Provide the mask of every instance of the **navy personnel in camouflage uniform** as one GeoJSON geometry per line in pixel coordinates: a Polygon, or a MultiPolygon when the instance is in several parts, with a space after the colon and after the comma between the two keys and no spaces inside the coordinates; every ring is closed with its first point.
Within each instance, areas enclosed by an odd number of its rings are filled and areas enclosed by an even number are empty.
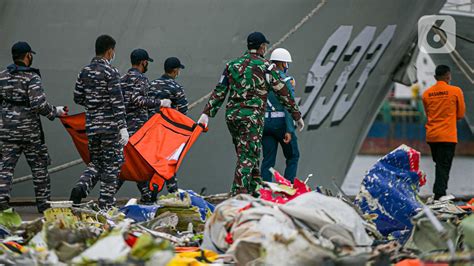
{"type": "MultiPolygon", "coordinates": [[[[165,73],[159,78],[151,82],[150,92],[152,96],[158,99],[169,98],[171,101],[171,107],[186,115],[188,110],[188,102],[185,94],[184,89],[181,85],[176,82],[176,78],[180,75],[180,70],[186,68],[181,63],[179,59],[175,57],[171,57],[166,59],[164,65],[164,69],[165,73]]],[[[166,182],[168,192],[172,193],[177,191],[178,187],[177,181],[177,177],[175,176],[166,182]]],[[[150,117],[159,111],[159,108],[155,108],[150,110],[150,117]]]]}
{"type": "Polygon", "coordinates": [[[95,45],[96,56],[92,59],[91,63],[82,69],[75,84],[74,97],[74,102],[85,107],[86,115],[86,130],[91,161],[71,192],[71,199],[75,204],[79,204],[82,198],[86,197],[95,183],[100,182],[99,208],[106,209],[112,207],[115,203],[115,197],[118,176],[124,160],[123,153],[123,147],[127,144],[129,137],[126,120],[124,103],[120,85],[120,75],[118,70],[110,64],[115,56],[115,40],[106,34],[97,38],[95,45]]]}
{"type": "MultiPolygon", "coordinates": [[[[165,60],[164,67],[165,73],[159,78],[151,82],[151,86],[150,91],[153,96],[159,99],[170,99],[172,103],[171,106],[173,108],[184,114],[187,114],[188,108],[188,101],[185,94],[184,89],[181,85],[176,82],[176,78],[180,75],[180,70],[186,68],[181,63],[179,59],[175,57],[170,57],[165,60]]],[[[151,110],[151,116],[160,110],[157,108],[153,109],[155,110],[151,110]]]]}
{"type": "MultiPolygon", "coordinates": [[[[124,99],[124,102],[126,110],[126,117],[129,134],[132,135],[145,124],[148,119],[148,108],[170,107],[172,102],[168,99],[162,99],[148,96],[149,81],[148,78],[143,74],[147,72],[149,62],[153,62],[146,51],[142,49],[134,49],[130,56],[132,66],[125,75],[122,76],[121,81],[121,88],[124,99]]],[[[145,204],[151,204],[153,201],[152,194],[148,186],[148,182],[138,182],[137,187],[141,193],[141,202],[145,204]]],[[[119,179],[118,181],[117,192],[125,181],[119,179]]]]}
{"type": "Polygon", "coordinates": [[[12,179],[15,167],[20,155],[24,153],[32,172],[38,212],[42,212],[49,207],[50,193],[50,179],[47,168],[49,164],[49,157],[41,123],[40,114],[51,120],[66,113],[64,106],[56,107],[47,102],[43,89],[39,70],[31,67],[34,52],[27,42],[18,42],[12,46],[12,55],[14,63],[0,73],[0,102],[1,106],[0,135],[0,141],[3,142],[0,147],[0,212],[9,208],[10,193],[12,186],[12,179]]]}

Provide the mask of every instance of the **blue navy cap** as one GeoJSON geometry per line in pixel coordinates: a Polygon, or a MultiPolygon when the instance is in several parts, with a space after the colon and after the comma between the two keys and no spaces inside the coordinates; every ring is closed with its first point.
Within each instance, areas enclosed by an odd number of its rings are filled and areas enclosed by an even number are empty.
{"type": "Polygon", "coordinates": [[[249,34],[247,38],[247,45],[255,46],[256,45],[260,45],[264,43],[270,44],[268,43],[270,43],[266,38],[261,32],[254,32],[250,34],[249,34]]]}
{"type": "Polygon", "coordinates": [[[176,57],[170,57],[166,59],[164,63],[164,67],[165,71],[168,70],[174,69],[175,68],[179,68],[184,69],[185,67],[185,66],[181,64],[180,60],[176,57]]]}
{"type": "Polygon", "coordinates": [[[134,62],[138,62],[143,60],[147,60],[147,61],[151,62],[155,61],[151,58],[150,58],[146,50],[142,49],[136,49],[134,50],[133,50],[130,56],[131,61],[134,62]]]}
{"type": "Polygon", "coordinates": [[[33,51],[32,51],[31,47],[28,43],[23,41],[19,41],[13,45],[11,49],[12,55],[18,55],[25,54],[29,52],[33,54],[37,54],[33,51]]]}

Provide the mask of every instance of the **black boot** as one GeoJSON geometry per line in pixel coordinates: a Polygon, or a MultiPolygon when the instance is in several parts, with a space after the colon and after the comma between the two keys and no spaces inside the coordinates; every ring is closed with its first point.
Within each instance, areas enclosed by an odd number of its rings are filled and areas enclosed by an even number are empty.
{"type": "Polygon", "coordinates": [[[434,200],[438,200],[442,197],[446,195],[439,194],[435,194],[434,196],[434,200]]]}
{"type": "Polygon", "coordinates": [[[167,189],[169,193],[174,193],[178,191],[178,185],[176,176],[175,176],[170,179],[166,181],[166,183],[167,189]]]}
{"type": "Polygon", "coordinates": [[[42,214],[45,210],[49,209],[51,206],[50,204],[46,202],[41,202],[43,203],[37,203],[37,208],[38,212],[42,214]]]}
{"type": "Polygon", "coordinates": [[[82,187],[74,187],[72,191],[71,192],[70,201],[74,201],[73,202],[74,205],[78,205],[81,204],[82,198],[84,198],[87,196],[82,187]]]}

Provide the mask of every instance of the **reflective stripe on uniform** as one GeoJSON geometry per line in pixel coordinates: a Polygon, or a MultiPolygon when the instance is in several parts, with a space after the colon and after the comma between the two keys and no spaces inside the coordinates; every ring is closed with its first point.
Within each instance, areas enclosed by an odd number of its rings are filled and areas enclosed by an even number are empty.
{"type": "Polygon", "coordinates": [[[265,118],[280,118],[285,117],[285,112],[266,112],[265,114],[265,118]]]}
{"type": "Polygon", "coordinates": [[[267,103],[269,107],[270,107],[272,111],[275,111],[275,108],[269,99],[267,99],[267,103]]]}

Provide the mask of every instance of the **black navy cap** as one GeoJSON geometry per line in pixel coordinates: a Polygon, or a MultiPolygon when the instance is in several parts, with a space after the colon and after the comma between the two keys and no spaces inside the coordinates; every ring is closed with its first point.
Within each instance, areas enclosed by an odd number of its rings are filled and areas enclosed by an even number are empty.
{"type": "Polygon", "coordinates": [[[268,43],[270,43],[266,38],[261,32],[254,32],[250,34],[249,34],[247,38],[247,44],[250,45],[254,46],[255,45],[260,45],[264,43],[270,44],[268,43]]]}
{"type": "Polygon", "coordinates": [[[32,51],[31,47],[27,42],[19,41],[13,45],[11,49],[12,55],[24,54],[30,52],[34,54],[37,54],[33,51],[32,51]]]}
{"type": "Polygon", "coordinates": [[[147,60],[147,61],[151,62],[155,61],[151,58],[150,58],[146,50],[142,49],[136,49],[134,50],[133,50],[130,56],[131,61],[134,62],[138,62],[143,60],[147,60]]]}
{"type": "Polygon", "coordinates": [[[179,59],[175,57],[170,57],[166,59],[164,63],[164,69],[166,70],[170,70],[175,68],[179,68],[184,69],[185,67],[186,66],[182,65],[179,59]]]}

